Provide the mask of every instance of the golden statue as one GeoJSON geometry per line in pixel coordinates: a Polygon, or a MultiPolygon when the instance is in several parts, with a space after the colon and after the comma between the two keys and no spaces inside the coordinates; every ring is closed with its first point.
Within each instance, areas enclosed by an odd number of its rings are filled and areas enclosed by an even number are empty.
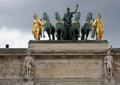
{"type": "Polygon", "coordinates": [[[96,18],[93,22],[93,25],[95,29],[96,36],[96,40],[101,40],[102,38],[103,32],[104,34],[104,29],[103,24],[101,20],[101,16],[102,18],[101,14],[98,14],[97,19],[96,18]]]}
{"type": "Polygon", "coordinates": [[[35,40],[40,40],[40,35],[42,35],[42,28],[43,22],[42,24],[42,19],[38,20],[38,17],[36,13],[33,17],[34,17],[34,20],[32,24],[32,33],[34,36],[35,40]]]}

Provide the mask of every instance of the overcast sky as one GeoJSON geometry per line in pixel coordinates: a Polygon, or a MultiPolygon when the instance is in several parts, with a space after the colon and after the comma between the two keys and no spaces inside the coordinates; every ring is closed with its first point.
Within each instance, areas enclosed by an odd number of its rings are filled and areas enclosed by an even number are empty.
{"type": "Polygon", "coordinates": [[[108,40],[110,45],[113,45],[113,47],[120,47],[120,7],[120,0],[0,0],[0,48],[4,48],[5,46],[5,44],[9,44],[11,48],[27,48],[29,39],[30,40],[32,40],[34,39],[32,33],[31,34],[32,27],[31,25],[33,20],[33,16],[35,13],[38,14],[39,18],[42,18],[42,14],[43,12],[47,12],[50,18],[52,24],[55,25],[55,21],[54,14],[57,10],[60,14],[62,18],[64,16],[62,15],[66,12],[66,8],[69,7],[71,8],[71,11],[74,11],[77,3],[79,6],[79,7],[78,11],[81,12],[81,20],[80,18],[81,25],[83,25],[85,21],[87,13],[90,12],[94,13],[93,14],[93,17],[96,18],[97,14],[100,13],[102,14],[102,20],[104,25],[105,31],[103,36],[103,40],[108,40]]]}

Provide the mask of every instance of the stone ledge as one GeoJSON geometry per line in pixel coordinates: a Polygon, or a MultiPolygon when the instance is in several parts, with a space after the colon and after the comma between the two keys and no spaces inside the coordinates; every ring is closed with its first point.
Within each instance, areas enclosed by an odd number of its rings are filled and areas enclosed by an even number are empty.
{"type": "Polygon", "coordinates": [[[63,52],[67,53],[68,52],[77,52],[81,53],[80,52],[84,53],[97,52],[106,52],[108,49],[108,41],[106,40],[97,41],[95,40],[76,41],[71,40],[67,41],[69,40],[65,41],[66,40],[62,41],[40,41],[30,40],[28,44],[28,48],[29,50],[33,50],[39,52],[53,52],[51,53],[59,52],[63,52]]]}
{"type": "Polygon", "coordinates": [[[62,82],[60,81],[65,82],[79,82],[77,81],[81,82],[80,81],[84,82],[88,81],[86,82],[103,82],[103,79],[96,79],[88,78],[90,79],[86,78],[81,79],[83,78],[36,78],[35,81],[38,82],[36,81],[43,82],[62,82]]]}
{"type": "Polygon", "coordinates": [[[27,43],[29,44],[34,43],[43,43],[41,44],[46,43],[52,44],[55,43],[59,44],[62,43],[67,43],[65,44],[72,43],[108,43],[108,41],[106,40],[50,40],[52,41],[46,40],[31,40],[27,43]]]}
{"type": "Polygon", "coordinates": [[[103,84],[103,80],[101,79],[35,79],[35,85],[103,85],[102,82],[103,84]]]}

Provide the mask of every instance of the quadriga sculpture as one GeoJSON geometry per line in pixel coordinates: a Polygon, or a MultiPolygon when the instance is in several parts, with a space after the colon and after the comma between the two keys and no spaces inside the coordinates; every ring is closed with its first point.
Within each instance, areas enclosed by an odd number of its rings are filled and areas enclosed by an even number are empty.
{"type": "Polygon", "coordinates": [[[56,28],[57,40],[62,40],[62,34],[64,27],[62,20],[58,12],[55,12],[56,25],[56,28]]]}
{"type": "Polygon", "coordinates": [[[72,40],[78,40],[78,38],[80,35],[80,22],[79,22],[81,14],[82,13],[78,12],[75,14],[75,16],[71,29],[72,27],[72,38],[73,36],[72,40]]]}
{"type": "Polygon", "coordinates": [[[93,26],[91,20],[93,19],[93,15],[90,11],[87,15],[86,21],[85,24],[81,27],[81,31],[82,37],[81,35],[81,40],[87,40],[88,36],[90,31],[92,31],[92,35],[91,38],[94,38],[95,35],[93,26]]]}
{"type": "Polygon", "coordinates": [[[49,17],[47,13],[45,11],[43,14],[43,20],[45,21],[44,26],[43,33],[43,37],[45,37],[44,32],[45,30],[47,32],[49,39],[50,41],[51,39],[51,34],[52,36],[52,40],[55,40],[55,35],[54,37],[55,32],[55,28],[51,23],[49,19],[49,17]]]}

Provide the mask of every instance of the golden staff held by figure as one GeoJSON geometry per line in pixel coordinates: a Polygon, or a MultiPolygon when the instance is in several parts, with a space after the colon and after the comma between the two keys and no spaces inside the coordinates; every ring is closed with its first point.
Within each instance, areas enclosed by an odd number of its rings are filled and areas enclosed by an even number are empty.
{"type": "Polygon", "coordinates": [[[40,40],[40,35],[42,35],[42,28],[43,22],[42,24],[42,19],[39,20],[37,14],[36,14],[32,17],[34,17],[34,20],[32,24],[32,33],[34,36],[35,41],[36,40],[40,40]]]}
{"type": "Polygon", "coordinates": [[[96,36],[96,40],[101,40],[102,38],[103,32],[104,34],[104,29],[103,24],[101,20],[101,16],[102,18],[101,14],[98,14],[97,18],[93,21],[93,25],[95,29],[96,36]]]}

